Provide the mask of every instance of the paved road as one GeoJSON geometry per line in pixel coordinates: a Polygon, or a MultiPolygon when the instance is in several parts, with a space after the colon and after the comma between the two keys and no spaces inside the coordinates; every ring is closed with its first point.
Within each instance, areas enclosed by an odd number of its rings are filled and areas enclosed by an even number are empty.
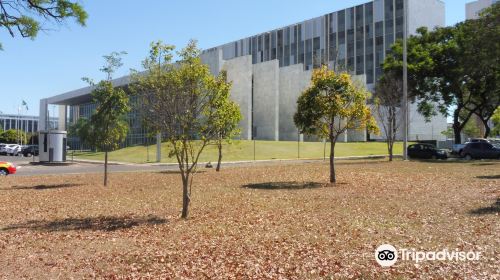
{"type": "MultiPolygon", "coordinates": [[[[16,176],[26,176],[47,175],[70,174],[78,174],[99,173],[103,172],[103,167],[101,164],[79,163],[70,164],[63,166],[55,166],[33,165],[30,164],[31,158],[14,157],[0,156],[0,161],[5,161],[12,162],[19,166],[16,176]]],[[[109,165],[109,172],[136,172],[140,171],[149,172],[162,171],[176,168],[173,166],[162,166],[140,165],[109,165]]]]}
{"type": "MultiPolygon", "coordinates": [[[[71,174],[103,173],[103,165],[101,164],[77,162],[62,166],[57,166],[35,165],[30,164],[33,158],[14,157],[8,156],[0,156],[0,161],[5,161],[12,162],[19,166],[16,176],[29,176],[48,175],[71,174]]],[[[110,164],[108,168],[109,172],[113,173],[122,172],[157,172],[171,170],[178,170],[178,166],[174,164],[110,164]]],[[[246,162],[223,163],[223,167],[251,166],[260,165],[274,165],[283,163],[283,161],[276,160],[274,161],[258,161],[254,162],[250,161],[246,162]]],[[[286,160],[287,164],[317,162],[319,160],[286,160]]],[[[204,164],[199,164],[200,168],[204,168],[204,164]]],[[[39,159],[34,158],[35,162],[39,159]]]]}

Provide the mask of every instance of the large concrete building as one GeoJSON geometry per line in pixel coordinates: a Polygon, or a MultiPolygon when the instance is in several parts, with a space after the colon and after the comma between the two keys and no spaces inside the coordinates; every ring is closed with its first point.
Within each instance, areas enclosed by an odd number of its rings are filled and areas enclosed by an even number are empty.
{"type": "MultiPolygon", "coordinates": [[[[295,141],[300,136],[293,122],[293,115],[296,110],[296,99],[308,87],[313,69],[323,64],[333,65],[334,61],[354,75],[356,79],[365,83],[368,89],[372,90],[382,73],[381,65],[392,44],[398,39],[403,37],[404,19],[404,0],[375,0],[361,5],[326,14],[322,16],[263,33],[203,51],[202,60],[209,65],[213,74],[226,69],[228,78],[233,84],[231,96],[240,106],[243,117],[241,124],[241,139],[284,140],[295,141]]],[[[95,105],[91,103],[90,96],[91,88],[84,88],[50,98],[41,100],[40,115],[42,120],[48,104],[61,105],[60,115],[63,123],[72,122],[82,116],[89,116],[95,105]]],[[[435,27],[445,25],[445,6],[442,0],[408,0],[408,31],[413,35],[418,27],[425,26],[431,29],[435,27]]],[[[416,111],[416,106],[411,105],[409,135],[411,140],[439,140],[443,138],[440,132],[446,130],[446,117],[436,117],[428,124],[416,111]]],[[[137,117],[137,112],[133,110],[129,117],[132,129],[128,140],[130,144],[139,143],[144,132],[137,117]]],[[[378,137],[368,135],[363,131],[347,131],[343,138],[344,141],[364,141],[378,137]]],[[[129,81],[127,76],[114,81],[116,86],[126,86],[129,81]]]]}
{"type": "Polygon", "coordinates": [[[473,1],[469,3],[466,3],[466,18],[467,20],[474,19],[478,19],[479,15],[482,11],[495,3],[499,2],[499,0],[476,0],[478,1],[473,1]]]}

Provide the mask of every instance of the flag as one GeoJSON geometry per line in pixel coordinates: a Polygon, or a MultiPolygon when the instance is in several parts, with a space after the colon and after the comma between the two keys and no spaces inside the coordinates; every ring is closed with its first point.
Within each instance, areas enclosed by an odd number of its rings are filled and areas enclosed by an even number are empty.
{"type": "Polygon", "coordinates": [[[27,104],[23,99],[22,104],[22,106],[24,106],[28,112],[28,105],[27,104]]]}

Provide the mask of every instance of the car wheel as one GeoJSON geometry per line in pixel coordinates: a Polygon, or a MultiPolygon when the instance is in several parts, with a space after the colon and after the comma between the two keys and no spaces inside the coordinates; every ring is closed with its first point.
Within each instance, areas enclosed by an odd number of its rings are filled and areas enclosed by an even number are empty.
{"type": "Polygon", "coordinates": [[[27,153],[26,157],[31,157],[33,155],[31,153],[27,153]]]}
{"type": "Polygon", "coordinates": [[[1,170],[0,168],[0,176],[7,176],[9,174],[7,170],[2,168],[1,170]]]}
{"type": "Polygon", "coordinates": [[[465,160],[469,161],[472,160],[472,156],[470,154],[466,154],[465,156],[465,160]]]}
{"type": "Polygon", "coordinates": [[[432,158],[432,160],[436,160],[437,159],[436,155],[433,155],[432,158]]]}

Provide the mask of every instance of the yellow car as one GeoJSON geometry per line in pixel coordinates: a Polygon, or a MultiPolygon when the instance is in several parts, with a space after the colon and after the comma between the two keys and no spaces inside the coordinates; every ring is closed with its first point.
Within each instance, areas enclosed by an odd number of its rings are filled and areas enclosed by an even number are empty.
{"type": "Polygon", "coordinates": [[[15,174],[17,170],[17,168],[15,164],[8,162],[0,162],[0,176],[6,176],[11,174],[15,174]]]}

